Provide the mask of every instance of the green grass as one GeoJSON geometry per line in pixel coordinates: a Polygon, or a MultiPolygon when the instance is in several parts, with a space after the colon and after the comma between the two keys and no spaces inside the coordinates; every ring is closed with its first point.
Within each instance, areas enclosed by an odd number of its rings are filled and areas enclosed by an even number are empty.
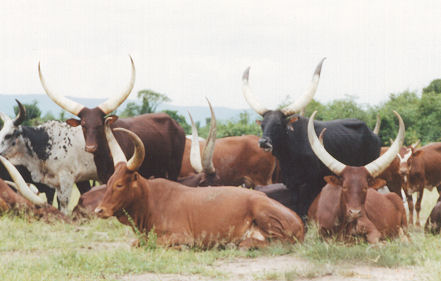
{"type": "MultiPolygon", "coordinates": [[[[334,241],[323,242],[311,225],[304,243],[290,246],[275,244],[264,250],[240,251],[233,249],[203,251],[198,249],[189,249],[181,251],[159,247],[150,244],[140,248],[129,247],[137,237],[130,228],[121,224],[115,219],[104,220],[98,219],[82,224],[70,224],[60,223],[48,224],[23,217],[5,215],[0,218],[0,275],[3,280],[113,280],[125,275],[147,272],[160,273],[197,274],[224,279],[232,278],[228,273],[218,271],[213,265],[217,261],[228,261],[237,258],[247,258],[251,260],[256,257],[267,256],[292,255],[309,261],[313,267],[280,272],[268,272],[252,276],[257,280],[295,280],[299,278],[313,278],[336,273],[341,265],[356,264],[372,266],[389,267],[414,266],[424,274],[429,274],[427,279],[434,280],[441,278],[441,245],[440,236],[426,235],[419,229],[410,229],[411,242],[405,243],[397,239],[376,247],[372,247],[365,243],[350,246],[334,241]]],[[[436,191],[425,193],[422,215],[423,224],[438,196],[436,191]]]]}

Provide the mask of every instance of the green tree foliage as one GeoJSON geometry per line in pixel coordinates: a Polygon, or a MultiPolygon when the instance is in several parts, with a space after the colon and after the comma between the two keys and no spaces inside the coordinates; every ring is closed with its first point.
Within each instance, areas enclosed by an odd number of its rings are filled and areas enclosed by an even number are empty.
{"type": "Polygon", "coordinates": [[[436,79],[432,81],[427,87],[423,89],[423,96],[427,93],[433,93],[440,94],[441,92],[441,79],[436,79]]]}
{"type": "MultiPolygon", "coordinates": [[[[38,103],[35,99],[32,103],[28,104],[22,104],[25,108],[26,112],[26,116],[25,121],[21,124],[28,126],[32,126],[37,125],[42,122],[41,121],[40,119],[41,111],[38,106],[38,103]]],[[[14,105],[14,111],[15,115],[17,115],[19,111],[18,105],[14,105]]]]}
{"type": "Polygon", "coordinates": [[[137,93],[137,97],[142,100],[140,105],[134,102],[127,103],[126,108],[121,112],[121,117],[130,117],[142,114],[149,113],[154,113],[159,105],[164,102],[170,102],[171,100],[170,98],[163,94],[152,91],[153,90],[142,90],[137,93]]]}
{"type": "Polygon", "coordinates": [[[184,130],[186,135],[192,134],[191,133],[191,127],[186,121],[185,117],[182,115],[178,114],[178,112],[173,110],[164,110],[163,112],[167,114],[173,119],[178,122],[178,123],[184,130]]]}

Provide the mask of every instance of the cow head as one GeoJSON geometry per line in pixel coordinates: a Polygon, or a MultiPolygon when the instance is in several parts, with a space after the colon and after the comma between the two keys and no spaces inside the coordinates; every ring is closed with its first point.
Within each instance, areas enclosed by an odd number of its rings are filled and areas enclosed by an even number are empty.
{"type": "Polygon", "coordinates": [[[242,90],[245,98],[250,107],[263,117],[263,121],[261,123],[262,132],[262,137],[259,141],[259,146],[266,151],[272,151],[274,146],[279,146],[280,142],[284,135],[286,135],[288,130],[293,130],[293,124],[298,120],[298,116],[293,116],[293,115],[302,111],[308,104],[312,100],[317,88],[319,81],[322,65],[325,58],[323,58],[318,65],[315,70],[310,88],[297,100],[293,103],[279,110],[270,110],[259,104],[252,94],[248,83],[249,77],[249,72],[250,68],[247,68],[243,74],[242,79],[243,83],[242,90]]]}
{"type": "MultiPolygon", "coordinates": [[[[422,150],[417,150],[416,148],[419,144],[420,140],[416,142],[409,147],[403,148],[397,155],[399,159],[399,173],[403,181],[404,189],[409,194],[413,193],[412,192],[409,180],[411,171],[415,175],[414,179],[418,178],[419,171],[415,164],[416,160],[423,152],[422,150]]],[[[421,180],[424,181],[424,179],[421,180]]]]}
{"type": "Polygon", "coordinates": [[[105,133],[109,147],[114,163],[115,171],[108,181],[106,191],[103,199],[100,205],[94,210],[101,218],[107,218],[114,215],[118,215],[124,209],[134,200],[135,195],[133,191],[139,187],[141,177],[137,172],[143,161],[145,156],[145,151],[143,143],[135,133],[123,128],[117,128],[113,131],[121,131],[128,134],[135,147],[133,156],[128,162],[123,152],[116,140],[110,128],[110,119],[106,119],[105,128],[105,133]]]}
{"type": "Polygon", "coordinates": [[[133,60],[130,56],[131,64],[131,79],[129,84],[125,91],[124,91],[119,95],[107,100],[95,108],[88,108],[63,96],[59,95],[54,92],[49,90],[41,71],[39,63],[38,70],[41,83],[46,93],[54,102],[67,111],[79,117],[81,119],[71,119],[67,120],[68,124],[75,127],[81,125],[82,127],[86,145],[84,149],[88,152],[93,153],[98,149],[99,139],[104,137],[104,119],[106,115],[116,110],[121,103],[128,97],[134,85],[135,81],[136,72],[133,60]]]}
{"type": "Polygon", "coordinates": [[[394,159],[403,143],[405,130],[403,121],[398,113],[394,112],[399,121],[399,128],[398,135],[388,151],[372,162],[362,167],[358,167],[348,166],[338,161],[326,151],[323,145],[319,140],[316,135],[314,127],[314,118],[317,112],[316,110],[310,118],[308,124],[308,138],[312,149],[316,156],[336,175],[327,176],[324,178],[327,183],[337,188],[341,188],[342,193],[341,198],[341,207],[345,210],[345,214],[348,221],[351,221],[361,216],[362,207],[365,201],[368,188],[372,188],[377,189],[385,185],[385,181],[376,177],[384,171],[394,159]]]}
{"type": "Polygon", "coordinates": [[[0,112],[0,117],[3,121],[4,124],[2,129],[0,131],[0,155],[10,158],[26,152],[21,150],[27,146],[23,145],[20,145],[20,143],[24,143],[23,134],[21,123],[25,120],[26,112],[24,106],[17,100],[16,100],[19,110],[18,114],[13,120],[5,114],[0,112]]]}

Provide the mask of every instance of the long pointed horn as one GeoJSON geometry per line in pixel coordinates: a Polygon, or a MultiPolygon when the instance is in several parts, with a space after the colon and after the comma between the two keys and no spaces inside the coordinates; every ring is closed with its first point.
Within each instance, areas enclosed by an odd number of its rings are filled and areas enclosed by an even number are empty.
{"type": "Polygon", "coordinates": [[[38,70],[40,81],[47,95],[58,105],[62,108],[71,113],[77,116],[84,107],[84,106],[78,103],[63,96],[57,94],[49,90],[46,83],[40,68],[40,61],[38,64],[38,70]]]}
{"type": "Polygon", "coordinates": [[[414,149],[416,149],[416,147],[420,144],[421,140],[419,138],[415,143],[410,146],[414,149]]]}
{"type": "Polygon", "coordinates": [[[191,141],[192,141],[190,153],[190,163],[193,168],[197,173],[201,173],[203,170],[202,166],[200,148],[198,134],[196,126],[190,113],[191,112],[188,112],[190,119],[192,127],[192,137],[191,141]]]}
{"type": "Polygon", "coordinates": [[[327,58],[323,58],[317,66],[315,70],[311,84],[309,89],[299,98],[296,101],[282,109],[281,110],[284,115],[287,116],[291,115],[300,111],[305,108],[310,103],[314,96],[316,92],[319,83],[322,65],[324,61],[327,58]]]}
{"type": "Polygon", "coordinates": [[[123,92],[119,95],[111,98],[107,100],[98,106],[105,114],[108,114],[117,109],[127,98],[131,92],[133,88],[135,83],[136,71],[135,66],[133,60],[131,56],[128,57],[130,57],[131,65],[131,79],[128,86],[124,92],[123,92]]]}
{"type": "Polygon", "coordinates": [[[207,102],[208,102],[211,114],[210,129],[208,137],[206,141],[206,144],[203,151],[202,158],[202,166],[204,170],[207,174],[211,174],[215,172],[215,168],[213,163],[212,160],[215,146],[216,136],[216,119],[212,106],[210,102],[207,97],[207,102]]]}
{"type": "Polygon", "coordinates": [[[19,111],[17,116],[16,117],[13,122],[14,126],[20,126],[18,125],[22,124],[26,117],[26,111],[24,106],[16,99],[14,100],[17,102],[19,111]]]}
{"type": "MultiPolygon", "coordinates": [[[[31,191],[38,196],[39,192],[37,188],[34,184],[28,183],[27,185],[30,190],[31,191]]],[[[14,184],[16,183],[10,181],[4,180],[4,182],[8,184],[8,185],[13,187],[17,190],[18,190],[17,185],[18,184],[14,184]]]]}
{"type": "Polygon", "coordinates": [[[243,81],[242,87],[242,91],[245,99],[249,106],[260,115],[262,116],[268,111],[270,111],[268,109],[260,105],[260,104],[255,98],[252,94],[249,85],[248,81],[249,79],[249,75],[250,67],[248,67],[244,72],[242,78],[242,83],[243,81]]]}
{"type": "Polygon", "coordinates": [[[314,118],[317,112],[318,111],[314,111],[309,120],[308,125],[308,138],[312,149],[315,154],[323,163],[326,166],[336,175],[340,175],[343,170],[346,166],[337,160],[327,152],[320,142],[316,134],[314,127],[314,118]]]}
{"type": "Polygon", "coordinates": [[[127,164],[127,168],[131,171],[137,171],[142,164],[145,156],[145,149],[142,140],[133,132],[124,128],[116,128],[112,131],[117,131],[124,132],[128,134],[134,146],[134,151],[133,155],[129,160],[127,164]]]}
{"type": "Polygon", "coordinates": [[[2,112],[0,112],[0,118],[2,119],[3,123],[5,123],[10,120],[12,119],[9,117],[9,116],[2,112]]]}
{"type": "Polygon", "coordinates": [[[109,148],[111,154],[113,159],[114,165],[115,166],[120,162],[128,163],[127,162],[127,158],[126,158],[124,153],[122,150],[113,134],[109,124],[110,120],[108,117],[105,121],[105,133],[109,148]]]}
{"type": "Polygon", "coordinates": [[[388,150],[382,155],[378,158],[372,162],[364,166],[370,174],[374,178],[383,172],[389,165],[393,161],[400,149],[402,145],[404,140],[405,130],[405,126],[403,121],[400,115],[395,111],[393,111],[397,117],[399,121],[399,129],[398,134],[395,140],[388,150]]]}
{"type": "Polygon", "coordinates": [[[377,113],[377,117],[375,126],[373,130],[373,133],[376,135],[380,134],[379,133],[381,121],[379,113],[378,115],[377,113]]]}
{"type": "Polygon", "coordinates": [[[34,204],[38,205],[42,205],[46,203],[43,199],[39,197],[30,190],[21,175],[13,164],[8,161],[7,159],[2,156],[0,156],[0,161],[1,161],[15,183],[18,190],[22,195],[24,197],[30,201],[34,204]]]}

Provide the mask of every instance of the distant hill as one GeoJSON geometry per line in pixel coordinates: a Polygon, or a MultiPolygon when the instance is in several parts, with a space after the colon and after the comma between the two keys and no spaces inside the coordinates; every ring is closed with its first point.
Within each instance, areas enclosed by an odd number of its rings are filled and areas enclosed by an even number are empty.
{"type": "MultiPolygon", "coordinates": [[[[36,100],[43,116],[50,111],[57,118],[62,110],[62,109],[51,100],[48,96],[39,94],[19,95],[12,95],[0,94],[0,112],[3,112],[12,117],[14,114],[13,107],[16,105],[15,98],[18,98],[21,103],[31,103],[36,100]]],[[[188,111],[191,113],[195,121],[199,121],[204,126],[206,118],[210,117],[210,114],[208,106],[190,106],[188,107],[169,104],[163,104],[158,107],[158,111],[165,110],[176,110],[180,114],[186,117],[189,124],[188,111]]],[[[214,110],[216,115],[217,120],[222,120],[239,119],[239,114],[246,110],[250,115],[252,119],[257,119],[258,115],[253,111],[249,109],[233,109],[225,107],[218,107],[214,106],[214,110]]],[[[71,99],[89,107],[95,107],[104,101],[104,99],[90,98],[80,98],[68,97],[71,99]]],[[[127,101],[125,101],[117,112],[121,112],[126,106],[127,101]]],[[[136,101],[134,100],[129,100],[128,102],[136,101]]]]}

